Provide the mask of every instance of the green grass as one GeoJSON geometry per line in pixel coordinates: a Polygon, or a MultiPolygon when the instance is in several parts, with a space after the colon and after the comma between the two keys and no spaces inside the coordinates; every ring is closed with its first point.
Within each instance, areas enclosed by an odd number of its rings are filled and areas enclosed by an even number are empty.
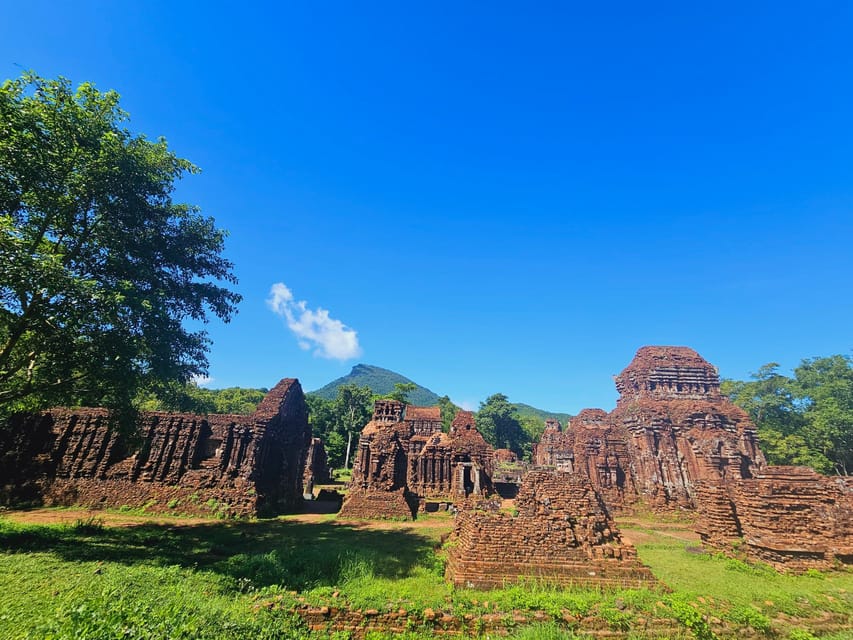
{"type": "Polygon", "coordinates": [[[764,564],[750,564],[720,555],[701,552],[695,545],[686,544],[666,535],[653,534],[654,540],[637,546],[640,559],[652,568],[656,576],[672,589],[676,596],[707,617],[728,621],[734,626],[768,635],[783,637],[801,632],[791,618],[801,618],[817,628],[828,613],[831,621],[827,626],[847,625],[847,638],[853,638],[853,572],[844,571],[824,573],[811,571],[804,575],[783,574],[764,564]]]}
{"type": "MultiPolygon", "coordinates": [[[[517,612],[542,612],[543,622],[514,629],[513,638],[584,638],[583,629],[592,626],[632,638],[692,638],[711,640],[711,629],[728,628],[730,637],[750,636],[797,640],[849,640],[853,626],[853,573],[783,576],[765,567],[687,550],[685,543],[663,534],[650,533],[649,542],[639,546],[640,556],[669,588],[608,591],[585,588],[557,588],[532,581],[488,592],[452,588],[444,579],[444,559],[437,550],[451,523],[444,517],[419,523],[418,527],[372,528],[327,519],[310,524],[286,518],[263,521],[213,521],[189,525],[176,519],[165,524],[144,523],[128,527],[108,527],[98,518],[81,519],[71,525],[38,526],[17,524],[0,517],[0,638],[106,639],[119,638],[296,638],[310,635],[288,610],[296,604],[325,605],[384,611],[404,609],[419,615],[428,609],[458,615],[499,614],[512,627],[517,612]],[[657,619],[658,627],[645,632],[644,625],[657,619]]],[[[428,637],[427,633],[414,629],[408,638],[428,637]]]]}

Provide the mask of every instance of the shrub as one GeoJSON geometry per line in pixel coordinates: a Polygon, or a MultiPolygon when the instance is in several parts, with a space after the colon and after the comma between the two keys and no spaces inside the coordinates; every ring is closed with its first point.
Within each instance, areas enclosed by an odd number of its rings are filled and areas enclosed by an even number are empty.
{"type": "Polygon", "coordinates": [[[716,636],[713,632],[702,614],[693,606],[682,598],[676,597],[670,597],[669,603],[675,618],[683,625],[693,633],[697,640],[716,640],[716,636]]]}
{"type": "Polygon", "coordinates": [[[741,606],[733,609],[727,617],[732,621],[738,624],[748,626],[761,633],[768,634],[771,630],[770,619],[752,606],[741,606]]]}

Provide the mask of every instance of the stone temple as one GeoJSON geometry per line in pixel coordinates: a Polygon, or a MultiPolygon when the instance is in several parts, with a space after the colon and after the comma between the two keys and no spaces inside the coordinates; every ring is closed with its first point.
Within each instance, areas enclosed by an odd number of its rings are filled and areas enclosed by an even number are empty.
{"type": "Polygon", "coordinates": [[[449,433],[443,433],[439,407],[417,407],[394,401],[382,400],[376,402],[373,417],[361,433],[348,496],[341,509],[341,518],[411,518],[429,500],[457,502],[471,496],[482,496],[492,492],[493,450],[476,428],[473,412],[459,411],[453,421],[449,433]]]}
{"type": "Polygon", "coordinates": [[[252,415],[204,415],[151,412],[140,414],[137,425],[138,441],[124,436],[106,409],[54,409],[36,414],[23,414],[12,417],[0,443],[0,497],[6,500],[29,500],[51,505],[79,505],[91,507],[145,507],[150,511],[170,511],[211,515],[244,515],[273,514],[295,510],[302,500],[306,460],[312,440],[306,403],[298,379],[283,379],[266,396],[252,415]]]}
{"type": "Polygon", "coordinates": [[[618,510],[641,501],[653,509],[695,508],[696,483],[703,480],[750,478],[767,464],[758,447],[755,428],[747,415],[720,393],[720,381],[716,369],[693,350],[686,347],[649,346],[639,349],[633,360],[615,379],[619,396],[616,409],[609,413],[596,409],[584,409],[564,429],[555,421],[549,424],[535,450],[534,461],[538,466],[582,473],[588,476],[610,507],[618,510]]]}

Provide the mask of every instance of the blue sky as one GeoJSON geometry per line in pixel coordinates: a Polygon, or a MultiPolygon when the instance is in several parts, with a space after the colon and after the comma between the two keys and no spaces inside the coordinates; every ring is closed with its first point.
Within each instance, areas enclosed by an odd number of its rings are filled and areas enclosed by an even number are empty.
{"type": "Polygon", "coordinates": [[[638,347],[649,344],[691,345],[729,377],[742,378],[772,360],[789,370],[803,358],[851,351],[853,198],[853,10],[851,3],[716,3],[702,10],[688,3],[450,3],[220,3],[4,2],[0,62],[3,79],[27,69],[120,91],[134,131],[167,138],[172,148],[204,169],[181,182],[175,197],[199,205],[231,234],[228,247],[245,301],[231,324],[210,323],[212,386],[272,386],[280,377],[297,376],[311,390],[365,362],[393,369],[470,407],[494,392],[550,410],[575,412],[588,405],[610,409],[617,398],[611,377],[627,365],[638,347]]]}

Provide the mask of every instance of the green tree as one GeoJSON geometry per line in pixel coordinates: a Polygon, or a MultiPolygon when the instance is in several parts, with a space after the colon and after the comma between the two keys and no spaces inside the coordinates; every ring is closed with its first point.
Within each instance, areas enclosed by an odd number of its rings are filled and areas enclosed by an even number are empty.
{"type": "Polygon", "coordinates": [[[476,418],[477,428],[488,442],[497,448],[506,448],[512,450],[519,456],[524,456],[526,447],[530,446],[530,441],[522,426],[517,410],[508,400],[507,396],[499,393],[491,396],[481,403],[476,418]]]}
{"type": "Polygon", "coordinates": [[[346,459],[347,442],[352,442],[351,458],[355,450],[360,432],[371,418],[374,396],[369,388],[351,384],[338,386],[337,397],[333,400],[327,400],[312,394],[306,396],[309,408],[309,414],[313,435],[323,439],[330,465],[334,467],[340,467],[350,464],[346,459]]]}
{"type": "Polygon", "coordinates": [[[794,380],[778,373],[778,363],[770,363],[763,366],[755,373],[751,374],[752,381],[740,381],[724,380],[721,386],[722,392],[728,396],[751,416],[756,425],[772,429],[786,435],[798,432],[804,424],[801,408],[797,403],[796,384],[794,380]]]}
{"type": "Polygon", "coordinates": [[[521,426],[526,435],[526,442],[523,446],[523,455],[524,459],[528,460],[532,459],[533,445],[540,440],[545,428],[544,420],[535,416],[523,416],[520,418],[521,426]]]}
{"type": "Polygon", "coordinates": [[[778,374],[778,364],[772,363],[764,366],[747,381],[723,381],[723,392],[748,413],[757,426],[760,444],[770,464],[792,464],[809,466],[820,472],[848,475],[853,467],[853,361],[847,356],[835,355],[828,357],[803,360],[800,366],[795,369],[793,378],[778,374]]]}
{"type": "Polygon", "coordinates": [[[761,448],[770,464],[788,464],[808,466],[825,473],[830,468],[828,460],[809,446],[804,437],[803,430],[806,424],[802,404],[798,399],[798,388],[795,380],[778,373],[778,363],[768,363],[752,374],[749,381],[724,380],[721,385],[721,391],[749,414],[757,428],[761,448]]]}
{"type": "Polygon", "coordinates": [[[373,406],[373,392],[367,387],[363,387],[352,384],[345,384],[338,387],[337,396],[333,405],[337,421],[342,424],[345,432],[359,432],[371,418],[373,406]]]}
{"type": "Polygon", "coordinates": [[[387,394],[387,398],[393,400],[404,403],[408,403],[408,395],[417,389],[417,385],[414,383],[408,382],[410,383],[394,383],[394,391],[387,394]]]}
{"type": "Polygon", "coordinates": [[[269,391],[268,389],[259,389],[235,387],[207,390],[211,394],[214,404],[215,414],[227,414],[248,415],[254,413],[260,403],[269,391]]]}
{"type": "Polygon", "coordinates": [[[226,234],[193,206],[172,202],[175,180],[199,169],[170,151],[164,138],[152,141],[128,131],[117,92],[100,92],[87,82],[74,90],[67,79],[47,80],[30,73],[0,86],[0,411],[60,404],[96,404],[127,408],[140,388],[160,390],[171,381],[184,382],[207,372],[207,332],[185,328],[184,319],[206,322],[210,313],[227,323],[241,297],[218,283],[235,281],[232,264],[222,257],[226,234]]]}
{"type": "Polygon", "coordinates": [[[144,389],[138,393],[133,403],[136,408],[142,411],[172,411],[202,414],[217,413],[214,393],[210,390],[198,386],[192,382],[185,384],[173,381],[165,384],[160,384],[156,393],[149,389],[144,389]]]}
{"type": "Polygon", "coordinates": [[[834,472],[848,476],[853,469],[853,358],[841,355],[834,355],[829,357],[806,359],[795,370],[795,379],[804,409],[803,413],[806,421],[804,435],[810,446],[829,461],[834,472]]]}
{"type": "Polygon", "coordinates": [[[311,426],[313,436],[322,438],[329,462],[332,467],[342,467],[345,451],[346,441],[336,430],[337,426],[334,410],[334,402],[313,394],[307,394],[306,399],[309,412],[309,422],[311,426]]]}
{"type": "Polygon", "coordinates": [[[453,420],[460,408],[453,403],[447,395],[439,398],[438,403],[441,413],[443,432],[449,432],[453,420]]]}

